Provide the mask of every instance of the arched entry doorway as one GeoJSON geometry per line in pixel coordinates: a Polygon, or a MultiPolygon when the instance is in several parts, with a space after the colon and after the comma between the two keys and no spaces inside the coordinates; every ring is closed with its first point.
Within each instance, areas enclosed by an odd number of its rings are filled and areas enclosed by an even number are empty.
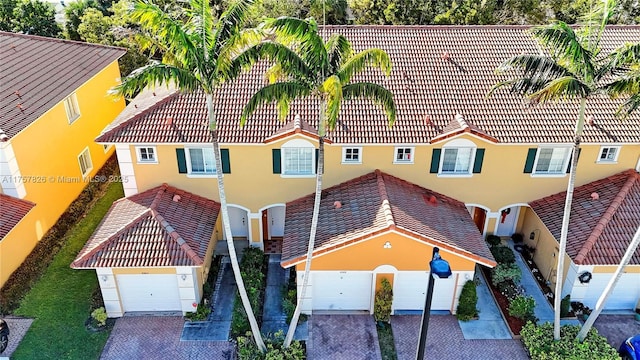
{"type": "Polygon", "coordinates": [[[518,220],[520,211],[520,206],[516,205],[512,205],[501,209],[498,213],[498,217],[494,234],[498,236],[511,236],[516,230],[518,220]]]}
{"type": "Polygon", "coordinates": [[[282,253],[282,242],[284,234],[285,214],[285,205],[274,205],[261,210],[261,230],[265,253],[282,253]]]}
{"type": "MultiPolygon", "coordinates": [[[[249,213],[248,209],[239,206],[233,205],[228,205],[229,220],[232,234],[234,240],[250,240],[250,224],[249,213]]],[[[226,239],[226,235],[223,231],[223,238],[226,239]]]]}
{"type": "Polygon", "coordinates": [[[468,204],[467,208],[481,234],[485,234],[487,219],[487,209],[478,205],[472,204],[468,204]]]}

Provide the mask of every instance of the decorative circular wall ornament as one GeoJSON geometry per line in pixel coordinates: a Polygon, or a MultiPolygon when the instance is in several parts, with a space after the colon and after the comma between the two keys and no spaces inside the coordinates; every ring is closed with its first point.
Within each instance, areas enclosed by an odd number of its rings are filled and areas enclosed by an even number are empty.
{"type": "Polygon", "coordinates": [[[592,278],[592,273],[588,271],[585,271],[578,276],[578,280],[583,284],[585,283],[589,283],[592,278]]]}

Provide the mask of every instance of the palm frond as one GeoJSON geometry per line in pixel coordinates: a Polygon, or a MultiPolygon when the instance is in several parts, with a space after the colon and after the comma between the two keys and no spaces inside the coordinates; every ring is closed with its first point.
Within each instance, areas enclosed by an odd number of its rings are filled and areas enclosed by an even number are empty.
{"type": "Polygon", "coordinates": [[[131,97],[137,94],[145,88],[171,84],[175,83],[176,87],[184,91],[193,91],[202,88],[202,84],[190,71],[166,64],[156,62],[135,70],[125,78],[121,84],[111,89],[109,94],[116,95],[121,95],[127,97],[131,97]]]}
{"type": "Polygon", "coordinates": [[[558,22],[554,24],[532,28],[532,33],[535,39],[547,48],[552,54],[555,57],[566,62],[566,66],[572,69],[572,71],[578,74],[587,82],[593,81],[595,74],[595,67],[593,63],[593,53],[582,45],[579,39],[573,29],[563,22],[558,22]]]}
{"type": "Polygon", "coordinates": [[[332,34],[326,43],[325,46],[328,56],[329,65],[330,65],[332,73],[336,73],[342,66],[345,60],[349,59],[352,54],[352,50],[351,43],[341,34],[332,34]]]}
{"type": "Polygon", "coordinates": [[[278,82],[280,83],[271,84],[264,87],[254,94],[244,108],[240,120],[240,126],[244,126],[247,120],[260,106],[277,101],[278,102],[279,110],[281,110],[284,105],[283,101],[290,101],[290,99],[294,99],[306,96],[310,94],[310,88],[304,84],[297,82],[278,82]]]}
{"type": "Polygon", "coordinates": [[[519,73],[510,79],[496,84],[489,91],[488,96],[490,96],[498,89],[504,87],[509,86],[512,93],[516,93],[522,95],[530,95],[543,89],[551,82],[557,78],[566,76],[575,77],[570,71],[559,64],[552,58],[547,56],[533,55],[519,55],[511,58],[500,64],[496,70],[497,75],[515,71],[519,73]]]}
{"type": "Polygon", "coordinates": [[[640,65],[640,43],[626,43],[619,47],[609,54],[609,63],[606,65],[611,69],[615,69],[632,65],[640,65]]]}
{"type": "Polygon", "coordinates": [[[276,19],[269,19],[265,21],[265,28],[270,29],[274,31],[279,42],[295,50],[309,67],[314,71],[326,70],[327,64],[327,51],[322,38],[318,33],[318,27],[313,19],[303,20],[290,17],[281,17],[276,19]]]}
{"type": "Polygon", "coordinates": [[[586,84],[571,76],[564,76],[547,83],[545,87],[528,96],[536,103],[544,103],[550,101],[564,101],[574,99],[586,98],[593,93],[592,89],[586,84]]]}
{"type": "Polygon", "coordinates": [[[344,99],[349,100],[359,98],[366,98],[382,106],[389,120],[389,126],[392,126],[396,119],[396,108],[392,93],[388,90],[378,84],[365,82],[360,82],[343,86],[342,90],[344,99]]]}
{"type": "Polygon", "coordinates": [[[325,121],[326,128],[329,130],[333,130],[336,125],[343,99],[342,83],[339,77],[334,75],[327,78],[322,85],[322,92],[326,94],[327,102],[326,101],[327,110],[325,113],[325,118],[320,120],[325,121]]]}
{"type": "Polygon", "coordinates": [[[349,59],[347,61],[338,72],[338,75],[343,83],[348,83],[354,75],[364,70],[367,66],[371,66],[379,68],[388,76],[391,70],[391,62],[387,53],[380,49],[370,48],[356,54],[349,59]]]}
{"type": "Polygon", "coordinates": [[[265,34],[259,29],[245,29],[233,35],[221,48],[219,55],[215,63],[218,74],[221,82],[234,79],[238,77],[242,71],[248,69],[256,63],[260,58],[259,50],[255,47],[264,39],[265,34]]]}
{"type": "Polygon", "coordinates": [[[637,93],[631,96],[620,106],[616,112],[616,116],[617,116],[623,119],[627,118],[630,114],[636,111],[640,106],[640,94],[637,93]]]}
{"type": "Polygon", "coordinates": [[[189,7],[186,8],[186,12],[190,20],[191,26],[193,27],[192,32],[192,36],[198,40],[195,46],[198,46],[205,51],[209,51],[214,40],[212,30],[214,26],[214,20],[212,10],[208,0],[189,0],[189,7]]]}
{"type": "Polygon", "coordinates": [[[634,70],[628,72],[622,76],[617,77],[615,80],[608,84],[603,87],[604,91],[612,97],[617,98],[623,96],[632,96],[640,93],[640,70],[634,70]]]}
{"type": "Polygon", "coordinates": [[[283,44],[267,41],[256,46],[261,58],[277,63],[280,67],[283,73],[294,79],[308,81],[314,77],[314,72],[300,55],[283,44]]]}
{"type": "Polygon", "coordinates": [[[214,32],[214,37],[212,49],[212,55],[217,58],[221,54],[221,49],[229,40],[232,36],[240,31],[247,18],[249,15],[249,9],[253,4],[255,0],[235,0],[229,4],[229,6],[225,12],[223,12],[216,24],[216,28],[214,32]]]}
{"type": "Polygon", "coordinates": [[[152,42],[157,46],[162,48],[167,59],[171,59],[171,63],[175,65],[188,63],[188,58],[193,58],[198,51],[198,44],[193,43],[191,34],[187,31],[182,23],[171,17],[156,5],[145,0],[137,2],[131,15],[133,19],[139,22],[141,26],[146,32],[148,40],[152,42]]]}

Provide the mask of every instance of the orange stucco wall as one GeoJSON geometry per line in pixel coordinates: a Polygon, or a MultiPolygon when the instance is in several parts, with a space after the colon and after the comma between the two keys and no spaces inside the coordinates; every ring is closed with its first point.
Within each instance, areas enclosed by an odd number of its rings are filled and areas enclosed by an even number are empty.
{"type": "MultiPolygon", "coordinates": [[[[392,265],[399,271],[409,271],[428,270],[428,263],[431,259],[433,247],[418,240],[414,240],[397,233],[389,232],[330,253],[315,257],[312,262],[311,270],[372,271],[380,265],[392,265]],[[391,248],[384,249],[384,245],[388,240],[391,244],[391,248]]],[[[452,271],[473,271],[475,266],[473,261],[441,249],[439,254],[450,263],[452,271]]],[[[304,262],[295,266],[297,271],[304,271],[304,262]]]]}

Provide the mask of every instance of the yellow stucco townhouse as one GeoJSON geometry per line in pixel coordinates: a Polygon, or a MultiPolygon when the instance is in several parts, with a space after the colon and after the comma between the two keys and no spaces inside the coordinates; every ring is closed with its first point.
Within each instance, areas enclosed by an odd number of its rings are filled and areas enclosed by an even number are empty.
{"type": "Polygon", "coordinates": [[[0,286],[4,283],[85,186],[87,182],[113,153],[113,147],[94,143],[95,136],[118,115],[125,105],[123,100],[114,100],[105,93],[120,81],[118,58],[124,54],[124,49],[0,31],[0,286]]]}
{"type": "MultiPolygon", "coordinates": [[[[372,311],[374,291],[383,276],[391,280],[394,290],[393,311],[422,309],[429,262],[434,246],[451,263],[454,277],[438,281],[434,309],[455,312],[462,284],[473,277],[477,265],[491,267],[496,264],[483,238],[488,234],[508,236],[520,231],[532,245],[543,235],[550,245],[559,237],[553,226],[563,212],[554,208],[549,219],[535,207],[536,201],[566,190],[575,122],[578,115],[578,104],[550,104],[538,107],[504,90],[487,99],[489,88],[502,79],[493,70],[509,56],[540,51],[523,26],[410,26],[328,26],[327,33],[340,32],[349,38],[357,51],[376,46],[388,52],[394,67],[389,78],[372,69],[357,78],[383,85],[394,93],[398,117],[391,129],[380,107],[366,100],[349,101],[342,107],[337,128],[328,134],[325,149],[325,173],[320,217],[308,294],[304,307],[306,313],[325,310],[372,311]]],[[[133,198],[164,185],[217,202],[216,176],[224,176],[233,240],[282,254],[282,266],[296,269],[300,280],[305,259],[315,184],[318,102],[312,98],[292,102],[287,120],[279,123],[274,105],[259,110],[242,129],[237,125],[243,106],[265,82],[263,73],[267,66],[259,66],[236,81],[224,85],[215,95],[215,111],[218,121],[224,175],[215,173],[203,93],[186,94],[160,87],[141,94],[97,139],[98,143],[115,146],[121,171],[126,178],[125,195],[133,198]]],[[[614,116],[618,103],[605,98],[593,98],[586,109],[589,120],[585,128],[576,181],[578,186],[624,174],[636,174],[640,166],[640,114],[621,122],[614,116]]],[[[162,291],[163,282],[143,280],[157,270],[183,279],[179,268],[129,268],[123,265],[106,268],[86,263],[87,257],[79,256],[76,266],[104,272],[109,291],[118,307],[115,315],[144,308],[144,299],[135,304],[128,303],[123,292],[133,291],[126,278],[122,285],[118,274],[138,273],[136,284],[147,284],[146,294],[162,291]]],[[[611,27],[607,30],[602,42],[608,50],[627,41],[640,41],[640,27],[611,27]]],[[[140,254],[133,252],[104,252],[92,254],[95,258],[120,256],[122,265],[140,254]]],[[[553,247],[542,241],[536,256],[541,265],[553,256],[553,247]]],[[[593,212],[584,232],[597,237],[594,228],[601,214],[593,212]]],[[[211,241],[223,238],[220,219],[216,219],[211,241]]],[[[629,233],[615,235],[618,248],[630,241],[629,233]]],[[[608,275],[617,255],[611,257],[600,272],[608,275]]],[[[640,214],[629,212],[631,227],[640,224],[640,214]]],[[[180,295],[174,295],[174,302],[158,309],[174,311],[180,295]]],[[[173,281],[171,291],[179,294],[182,288],[173,281]]],[[[635,257],[632,267],[640,267],[640,258],[635,257]]],[[[100,246],[116,246],[111,239],[100,246]]],[[[601,196],[601,203],[616,197],[601,196]]],[[[105,230],[112,225],[106,221],[101,225],[105,230]]],[[[636,186],[629,193],[639,196],[636,186]]],[[[87,249],[101,242],[91,241],[87,249]]],[[[633,291],[640,289],[638,280],[633,291]]]]}

